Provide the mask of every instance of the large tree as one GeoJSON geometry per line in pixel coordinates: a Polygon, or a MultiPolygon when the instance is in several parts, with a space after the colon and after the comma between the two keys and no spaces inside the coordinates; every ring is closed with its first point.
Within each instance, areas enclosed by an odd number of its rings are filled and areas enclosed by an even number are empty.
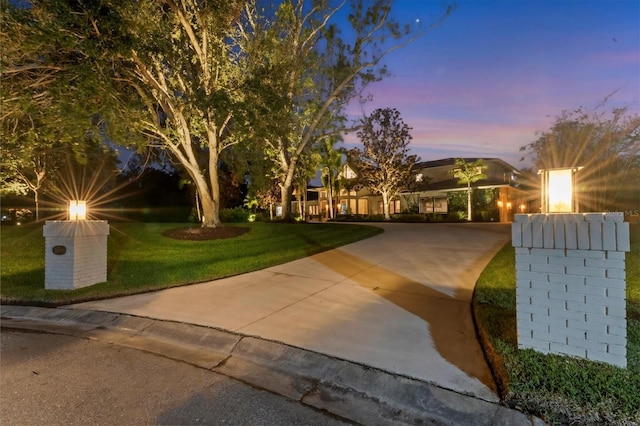
{"type": "Polygon", "coordinates": [[[582,108],[572,111],[564,111],[558,116],[550,129],[539,134],[537,140],[520,148],[533,157],[534,166],[539,169],[584,167],[576,175],[579,186],[580,211],[599,211],[631,209],[637,206],[640,184],[640,115],[630,114],[626,108],[613,109],[610,113],[601,111],[590,112],[582,108]]]}
{"type": "Polygon", "coordinates": [[[45,15],[52,34],[40,42],[45,49],[57,49],[56,34],[64,34],[75,55],[83,59],[82,66],[70,68],[78,76],[91,75],[91,80],[79,86],[84,97],[99,101],[103,109],[90,111],[96,104],[89,104],[85,107],[101,120],[104,128],[117,143],[155,146],[167,152],[189,176],[197,189],[204,213],[203,226],[218,226],[220,190],[218,170],[220,152],[237,142],[239,131],[245,121],[239,104],[243,101],[244,55],[235,42],[234,30],[242,12],[243,1],[185,0],[144,0],[133,2],[117,0],[92,1],[72,0],[45,1],[33,0],[27,12],[38,21],[45,15]]]}
{"type": "Polygon", "coordinates": [[[243,125],[242,109],[237,107],[243,100],[243,76],[242,55],[234,41],[233,29],[241,10],[242,1],[150,1],[130,2],[121,12],[129,37],[136,42],[121,52],[121,69],[114,77],[120,82],[133,88],[144,108],[134,124],[153,142],[167,150],[192,179],[199,195],[203,213],[203,226],[219,227],[220,189],[218,170],[220,153],[226,148],[238,142],[238,133],[234,130],[243,125]]]}
{"type": "Polygon", "coordinates": [[[39,201],[44,190],[63,187],[69,182],[61,182],[65,177],[59,171],[69,170],[74,165],[86,163],[88,151],[96,152],[95,145],[103,140],[101,121],[93,114],[100,111],[91,85],[86,83],[94,81],[88,57],[78,50],[76,36],[70,31],[60,31],[56,25],[55,12],[38,6],[35,0],[30,8],[18,7],[11,2],[1,1],[2,15],[0,30],[1,57],[0,96],[2,106],[0,116],[2,139],[0,162],[0,190],[4,193],[33,194],[36,220],[39,218],[39,201]]]}
{"type": "MultiPolygon", "coordinates": [[[[259,83],[262,94],[260,104],[262,130],[257,137],[266,144],[266,154],[278,165],[283,212],[286,217],[290,214],[291,191],[300,158],[313,144],[329,136],[343,132],[349,127],[346,117],[345,107],[353,100],[359,98],[368,85],[383,78],[388,73],[382,61],[389,53],[404,46],[433,28],[452,12],[453,6],[445,7],[440,17],[427,27],[401,26],[391,18],[391,0],[326,1],[284,0],[272,10],[266,11],[260,19],[246,21],[243,32],[249,51],[256,56],[254,75],[259,77],[259,83]],[[348,2],[352,8],[346,11],[348,2]]],[[[256,9],[258,4],[253,0],[246,9],[256,9]]],[[[257,16],[249,11],[246,16],[257,16]]]]}
{"type": "Polygon", "coordinates": [[[363,145],[363,149],[355,148],[350,151],[350,158],[359,174],[359,178],[373,191],[382,195],[385,220],[390,220],[390,212],[389,203],[399,192],[408,189],[414,179],[412,172],[413,167],[420,159],[415,155],[409,155],[409,144],[412,139],[410,132],[411,128],[404,123],[398,110],[394,108],[376,109],[370,116],[363,118],[362,128],[356,133],[363,145]]]}
{"type": "Polygon", "coordinates": [[[467,184],[467,221],[472,221],[472,193],[473,189],[471,184],[487,177],[483,172],[487,167],[482,159],[478,159],[475,161],[469,162],[458,157],[455,161],[455,168],[450,171],[450,174],[454,177],[458,179],[458,184],[467,184]]]}

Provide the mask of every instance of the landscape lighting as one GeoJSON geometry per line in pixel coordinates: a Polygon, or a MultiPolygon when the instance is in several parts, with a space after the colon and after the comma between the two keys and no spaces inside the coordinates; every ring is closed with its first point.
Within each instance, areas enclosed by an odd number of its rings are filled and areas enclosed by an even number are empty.
{"type": "Polygon", "coordinates": [[[86,201],[78,200],[70,200],[69,203],[68,214],[69,212],[69,220],[74,221],[87,220],[87,206],[86,201]]]}
{"type": "Polygon", "coordinates": [[[537,172],[541,175],[541,213],[565,213],[578,212],[578,204],[575,189],[575,173],[584,167],[571,167],[573,168],[542,169],[537,172]]]}

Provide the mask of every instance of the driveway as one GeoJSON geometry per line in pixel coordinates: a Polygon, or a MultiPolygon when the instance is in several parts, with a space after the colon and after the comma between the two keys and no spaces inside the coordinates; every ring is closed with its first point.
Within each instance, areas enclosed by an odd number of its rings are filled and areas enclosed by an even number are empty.
{"type": "Polygon", "coordinates": [[[474,285],[480,273],[494,255],[510,238],[509,224],[463,224],[378,224],[386,231],[375,237],[302,259],[262,270],[224,279],[133,296],[73,305],[76,309],[99,310],[209,326],[296,346],[431,383],[442,387],[490,401],[498,401],[493,379],[475,334],[470,306],[474,285]]]}

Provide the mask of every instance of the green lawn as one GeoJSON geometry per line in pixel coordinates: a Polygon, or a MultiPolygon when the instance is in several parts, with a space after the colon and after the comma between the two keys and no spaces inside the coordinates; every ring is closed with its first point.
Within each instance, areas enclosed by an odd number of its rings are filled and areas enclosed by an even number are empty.
{"type": "Polygon", "coordinates": [[[76,290],[44,290],[44,238],[42,234],[42,225],[3,227],[1,236],[0,291],[2,303],[18,303],[50,306],[86,300],[124,295],[215,279],[260,269],[293,260],[369,237],[383,231],[379,228],[364,225],[287,223],[256,223],[240,225],[250,227],[249,232],[237,238],[206,241],[183,241],[171,239],[160,235],[164,230],[187,226],[184,224],[111,224],[108,240],[108,282],[76,290]]]}
{"type": "Polygon", "coordinates": [[[541,354],[532,350],[518,350],[516,340],[515,251],[509,243],[496,255],[479,278],[474,299],[474,312],[483,344],[493,369],[504,401],[509,405],[540,416],[552,424],[640,424],[640,240],[640,225],[633,225],[631,251],[626,254],[628,335],[627,357],[628,369],[623,369],[600,363],[563,356],[541,354]]]}

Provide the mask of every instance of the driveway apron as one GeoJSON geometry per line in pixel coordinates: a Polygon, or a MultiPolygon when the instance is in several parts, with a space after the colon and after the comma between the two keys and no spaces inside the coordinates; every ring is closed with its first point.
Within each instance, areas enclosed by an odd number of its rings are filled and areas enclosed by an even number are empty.
{"type": "Polygon", "coordinates": [[[508,224],[389,224],[376,224],[386,231],[371,238],[306,258],[254,272],[209,282],[143,294],[73,305],[74,308],[114,312],[215,327],[311,350],[432,383],[438,386],[492,401],[498,401],[495,385],[475,333],[470,305],[474,287],[480,273],[495,254],[511,238],[508,224]]]}

